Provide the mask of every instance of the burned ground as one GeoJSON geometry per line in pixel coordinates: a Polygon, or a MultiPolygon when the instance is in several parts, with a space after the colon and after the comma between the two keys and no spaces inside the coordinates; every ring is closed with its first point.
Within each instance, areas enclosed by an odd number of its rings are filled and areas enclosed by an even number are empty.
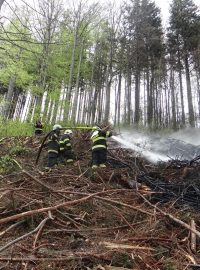
{"type": "Polygon", "coordinates": [[[35,161],[43,137],[7,138],[1,140],[0,181],[0,269],[46,269],[91,269],[98,270],[107,269],[111,270],[140,269],[168,270],[177,269],[198,269],[200,244],[199,240],[200,234],[199,210],[200,190],[199,178],[200,168],[198,160],[192,163],[188,161],[171,160],[170,162],[154,165],[139,157],[134,157],[134,153],[119,147],[112,142],[108,154],[108,165],[106,169],[91,170],[90,165],[91,158],[90,143],[87,137],[78,132],[73,141],[76,160],[73,165],[59,166],[48,173],[44,171],[47,156],[44,148],[37,167],[35,161]]]}

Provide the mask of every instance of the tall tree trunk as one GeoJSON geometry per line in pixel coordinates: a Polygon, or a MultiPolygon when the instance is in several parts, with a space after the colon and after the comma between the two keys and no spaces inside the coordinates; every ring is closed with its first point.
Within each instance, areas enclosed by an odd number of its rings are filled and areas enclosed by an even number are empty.
{"type": "Polygon", "coordinates": [[[171,65],[170,74],[170,83],[171,95],[172,111],[172,127],[175,131],[176,129],[176,112],[175,103],[176,105],[175,96],[175,92],[174,77],[174,71],[172,66],[171,65]]]}
{"type": "Polygon", "coordinates": [[[126,116],[127,122],[126,122],[130,127],[131,121],[131,112],[132,108],[131,103],[131,73],[130,68],[128,68],[127,75],[127,94],[126,98],[127,108],[126,114],[127,118],[126,116]]]}
{"type": "Polygon", "coordinates": [[[72,83],[74,70],[75,62],[75,54],[78,41],[78,31],[77,26],[74,32],[74,41],[72,53],[71,63],[70,68],[70,72],[68,85],[67,89],[66,102],[64,112],[64,120],[66,121],[68,120],[69,112],[69,108],[71,100],[72,90],[72,83]]]}
{"type": "Polygon", "coordinates": [[[97,86],[95,86],[94,95],[92,103],[91,115],[91,119],[90,123],[93,124],[94,124],[95,119],[96,107],[98,95],[99,91],[98,93],[99,90],[97,86]]]}
{"type": "Polygon", "coordinates": [[[122,80],[122,73],[121,70],[119,74],[118,85],[118,110],[117,123],[119,127],[120,124],[121,110],[121,86],[122,82],[121,84],[122,80]]]}
{"type": "Polygon", "coordinates": [[[196,76],[197,84],[197,88],[198,102],[198,113],[200,119],[200,87],[199,78],[199,74],[197,70],[196,72],[196,76]]]}
{"type": "Polygon", "coordinates": [[[148,89],[148,96],[147,101],[148,99],[147,112],[148,116],[147,117],[148,126],[151,130],[153,127],[153,94],[154,90],[153,92],[154,82],[154,72],[152,72],[152,75],[149,86],[147,89],[148,89]]]}
{"type": "Polygon", "coordinates": [[[80,73],[82,61],[83,50],[84,44],[84,40],[82,40],[81,43],[81,48],[80,50],[79,61],[77,75],[75,90],[73,104],[72,110],[72,114],[71,119],[73,124],[75,124],[76,120],[77,112],[77,106],[79,90],[80,73]]]}
{"type": "Polygon", "coordinates": [[[135,79],[135,110],[134,125],[137,127],[139,125],[140,117],[140,71],[138,70],[136,70],[135,79]]]}
{"type": "Polygon", "coordinates": [[[194,111],[193,108],[192,92],[191,88],[190,73],[189,69],[188,54],[189,53],[185,52],[184,59],[185,64],[186,78],[187,92],[188,104],[189,118],[189,122],[191,127],[195,127],[194,111]]]}
{"type": "Polygon", "coordinates": [[[182,119],[182,126],[185,126],[185,111],[184,104],[183,89],[182,73],[181,65],[181,61],[180,50],[178,47],[178,69],[179,77],[180,89],[181,105],[181,109],[182,113],[181,111],[182,119]]]}
{"type": "Polygon", "coordinates": [[[1,8],[3,4],[5,1],[6,0],[0,0],[0,11],[1,9],[1,8]]]}
{"type": "Polygon", "coordinates": [[[14,115],[17,104],[18,98],[20,94],[20,93],[19,89],[15,89],[15,90],[13,94],[10,106],[10,112],[8,116],[9,119],[12,119],[14,115]]]}
{"type": "Polygon", "coordinates": [[[8,91],[6,95],[5,103],[4,108],[4,112],[3,114],[6,119],[7,119],[10,113],[11,104],[13,95],[14,93],[15,81],[15,77],[11,77],[9,81],[8,91]]]}
{"type": "Polygon", "coordinates": [[[26,94],[24,93],[22,93],[22,100],[20,106],[21,104],[20,109],[20,119],[22,119],[22,116],[24,112],[26,101],[26,94]]]}

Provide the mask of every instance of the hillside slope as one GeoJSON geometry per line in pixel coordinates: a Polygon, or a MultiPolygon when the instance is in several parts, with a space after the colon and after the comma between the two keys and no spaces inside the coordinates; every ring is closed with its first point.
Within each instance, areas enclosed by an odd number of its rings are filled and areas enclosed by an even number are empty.
{"type": "Polygon", "coordinates": [[[121,148],[111,141],[108,156],[108,165],[106,169],[91,170],[90,165],[91,160],[90,143],[85,134],[77,133],[73,142],[76,158],[76,162],[72,165],[60,166],[47,173],[44,169],[46,161],[46,152],[44,148],[37,167],[35,162],[39,147],[43,138],[30,137],[22,138],[7,138],[1,140],[0,183],[0,269],[81,269],[108,270],[132,269],[136,270],[152,269],[156,270],[183,269],[192,269],[200,263],[199,246],[200,229],[198,197],[200,193],[198,183],[200,167],[197,162],[188,166],[187,162],[175,160],[157,165],[153,165],[129,151],[121,148]],[[196,230],[194,226],[191,242],[191,231],[188,225],[193,219],[196,224],[196,230]]]}

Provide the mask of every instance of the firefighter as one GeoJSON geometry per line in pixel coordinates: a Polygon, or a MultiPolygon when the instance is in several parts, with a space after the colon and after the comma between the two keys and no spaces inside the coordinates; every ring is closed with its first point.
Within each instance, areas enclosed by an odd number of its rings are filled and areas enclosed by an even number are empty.
{"type": "Polygon", "coordinates": [[[51,168],[58,164],[59,150],[59,141],[60,129],[62,128],[61,125],[56,124],[53,126],[53,130],[49,137],[49,139],[47,143],[48,151],[48,163],[47,168],[51,168]]]}
{"type": "Polygon", "coordinates": [[[43,132],[43,125],[41,121],[42,120],[37,120],[35,126],[35,135],[41,135],[43,132]]]}
{"type": "Polygon", "coordinates": [[[99,127],[96,126],[92,128],[94,130],[91,136],[92,144],[92,169],[96,169],[98,167],[104,168],[106,167],[107,153],[107,145],[106,138],[112,136],[112,132],[108,131],[101,130],[99,127]]]}
{"type": "Polygon", "coordinates": [[[64,162],[71,163],[74,161],[73,156],[72,146],[71,144],[72,134],[72,130],[66,129],[68,130],[65,130],[63,135],[61,137],[59,142],[60,148],[60,155],[61,163],[65,163],[64,164],[66,163],[64,162]]]}

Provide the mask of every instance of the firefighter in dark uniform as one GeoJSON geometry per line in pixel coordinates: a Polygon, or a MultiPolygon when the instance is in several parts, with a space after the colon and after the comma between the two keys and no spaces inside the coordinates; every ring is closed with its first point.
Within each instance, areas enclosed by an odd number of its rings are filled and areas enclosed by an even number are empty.
{"type": "Polygon", "coordinates": [[[37,120],[35,126],[35,135],[41,135],[43,132],[43,125],[41,121],[42,120],[37,120]]]}
{"type": "Polygon", "coordinates": [[[72,163],[74,160],[71,142],[72,132],[72,130],[67,129],[61,137],[59,142],[60,146],[60,155],[61,163],[64,163],[65,165],[65,162],[70,163],[72,163]]]}
{"type": "Polygon", "coordinates": [[[50,134],[49,139],[47,143],[48,151],[48,163],[47,167],[50,168],[51,168],[58,164],[59,150],[59,138],[61,125],[56,124],[56,125],[53,126],[53,132],[50,134]]]}
{"type": "Polygon", "coordinates": [[[98,167],[104,168],[106,167],[107,153],[107,145],[106,138],[112,136],[112,132],[108,131],[101,130],[99,127],[93,127],[93,131],[94,130],[91,137],[92,143],[92,169],[96,169],[98,167]]]}

